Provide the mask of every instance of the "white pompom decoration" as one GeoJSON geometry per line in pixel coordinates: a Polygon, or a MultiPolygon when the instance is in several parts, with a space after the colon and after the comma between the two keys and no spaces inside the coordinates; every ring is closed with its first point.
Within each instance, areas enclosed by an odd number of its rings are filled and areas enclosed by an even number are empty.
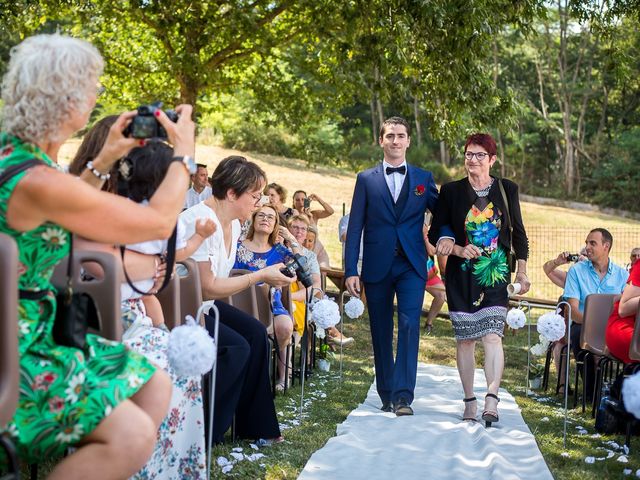
{"type": "Polygon", "coordinates": [[[359,298],[353,297],[344,305],[344,311],[347,316],[352,319],[356,319],[360,317],[364,312],[364,304],[359,298]]]}
{"type": "Polygon", "coordinates": [[[622,399],[626,410],[640,420],[640,372],[624,379],[622,387],[622,399]]]}
{"type": "Polygon", "coordinates": [[[512,308],[508,313],[506,319],[506,324],[513,329],[519,329],[526,325],[526,317],[524,311],[518,308],[512,308]]]}
{"type": "Polygon", "coordinates": [[[172,330],[169,336],[167,351],[168,359],[171,366],[177,375],[182,376],[200,376],[211,370],[216,357],[216,350],[214,342],[205,329],[196,323],[192,316],[187,316],[185,324],[177,327],[172,330]]]}
{"type": "Polygon", "coordinates": [[[545,354],[548,348],[548,342],[547,344],[541,343],[537,343],[539,344],[532,345],[530,350],[531,354],[538,356],[541,356],[545,354]]]}
{"type": "Polygon", "coordinates": [[[326,335],[326,331],[322,328],[318,327],[316,327],[315,336],[319,339],[324,339],[326,335]]]}
{"type": "Polygon", "coordinates": [[[327,298],[317,301],[312,308],[312,319],[318,328],[326,329],[335,326],[340,320],[340,313],[338,305],[333,301],[327,298]]]}
{"type": "Polygon", "coordinates": [[[550,312],[542,315],[538,318],[537,327],[538,333],[550,341],[558,341],[564,337],[566,328],[564,318],[560,315],[554,312],[550,312]]]}

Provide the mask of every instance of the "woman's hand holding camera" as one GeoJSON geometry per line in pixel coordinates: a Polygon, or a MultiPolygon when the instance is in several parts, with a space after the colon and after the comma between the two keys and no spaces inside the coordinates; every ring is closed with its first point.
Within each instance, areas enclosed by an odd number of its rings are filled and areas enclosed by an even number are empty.
{"type": "Polygon", "coordinates": [[[174,156],[189,156],[193,157],[195,154],[195,124],[191,118],[193,109],[192,105],[182,104],[177,106],[175,110],[179,115],[178,122],[171,121],[164,112],[158,109],[155,114],[158,121],[166,130],[169,141],[174,147],[174,156]]]}
{"type": "Polygon", "coordinates": [[[260,270],[257,272],[253,273],[253,275],[258,275],[259,281],[262,281],[274,287],[282,287],[290,284],[296,281],[296,277],[288,277],[281,272],[280,270],[286,266],[282,263],[279,263],[260,270]]]}
{"type": "Polygon", "coordinates": [[[472,244],[469,244],[464,247],[459,246],[454,244],[453,250],[453,254],[466,259],[473,259],[477,258],[482,255],[481,250],[476,246],[472,244]]]}
{"type": "Polygon", "coordinates": [[[137,111],[128,111],[120,115],[109,130],[108,135],[100,152],[93,161],[93,167],[100,172],[104,173],[108,173],[116,162],[123,157],[133,148],[140,145],[141,140],[124,136],[123,132],[137,114],[137,111]]]}

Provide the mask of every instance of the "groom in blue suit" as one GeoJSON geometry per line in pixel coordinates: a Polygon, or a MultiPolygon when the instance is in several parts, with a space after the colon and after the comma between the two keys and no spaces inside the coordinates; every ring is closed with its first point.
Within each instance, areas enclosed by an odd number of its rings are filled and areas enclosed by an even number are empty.
{"type": "Polygon", "coordinates": [[[386,412],[394,411],[397,415],[413,415],[412,404],[416,381],[420,318],[427,275],[427,260],[422,231],[426,209],[433,211],[438,194],[431,172],[407,164],[405,156],[410,143],[410,126],[402,117],[391,117],[384,122],[380,130],[379,142],[385,159],[374,167],[358,174],[353,196],[345,248],[345,275],[347,288],[352,295],[359,296],[361,292],[360,280],[365,285],[374,354],[377,390],[382,402],[382,410],[386,412]],[[393,297],[397,296],[398,324],[397,354],[394,362],[393,351],[393,297]],[[363,235],[363,250],[361,278],[357,271],[361,235],[363,235]]]}

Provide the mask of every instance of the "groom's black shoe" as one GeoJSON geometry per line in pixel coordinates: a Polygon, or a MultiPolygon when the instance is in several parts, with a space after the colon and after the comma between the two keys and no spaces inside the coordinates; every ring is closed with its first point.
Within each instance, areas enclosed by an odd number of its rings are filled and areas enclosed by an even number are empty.
{"type": "Polygon", "coordinates": [[[404,398],[400,398],[395,404],[394,409],[396,416],[404,416],[413,415],[414,413],[410,405],[404,398]]]}
{"type": "Polygon", "coordinates": [[[382,408],[381,406],[381,411],[386,412],[391,412],[393,411],[393,407],[391,401],[383,401],[382,408]]]}

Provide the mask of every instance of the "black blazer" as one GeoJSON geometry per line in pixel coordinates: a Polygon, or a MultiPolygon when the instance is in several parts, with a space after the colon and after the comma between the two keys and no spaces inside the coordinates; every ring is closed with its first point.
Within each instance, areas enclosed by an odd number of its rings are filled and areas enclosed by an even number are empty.
{"type": "MultiPolygon", "coordinates": [[[[465,219],[476,198],[476,194],[466,177],[459,180],[448,183],[442,186],[434,214],[433,222],[429,231],[429,241],[435,245],[438,239],[438,234],[443,226],[449,225],[455,236],[455,243],[460,246],[465,246],[467,242],[464,226],[465,219]]],[[[509,205],[510,216],[513,229],[513,246],[517,259],[527,260],[528,256],[528,240],[522,220],[518,194],[518,185],[510,180],[502,179],[505,192],[509,205]]],[[[497,178],[495,178],[488,195],[489,200],[505,215],[506,211],[497,178]]],[[[510,249],[509,234],[507,223],[503,218],[499,236],[500,243],[508,253],[510,249]]]]}

